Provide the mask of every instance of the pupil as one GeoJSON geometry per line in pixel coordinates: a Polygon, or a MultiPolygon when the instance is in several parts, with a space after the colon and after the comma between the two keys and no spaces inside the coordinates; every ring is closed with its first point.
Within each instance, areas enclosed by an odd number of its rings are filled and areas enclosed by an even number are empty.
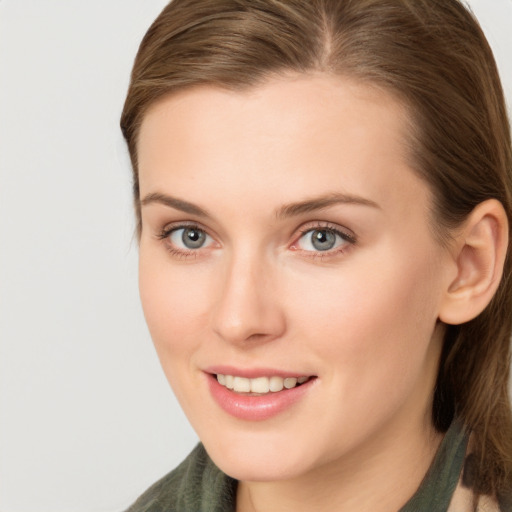
{"type": "Polygon", "coordinates": [[[336,240],[336,235],[332,231],[326,230],[315,230],[312,235],[312,243],[315,248],[320,251],[324,251],[332,249],[334,247],[336,240]]]}
{"type": "Polygon", "coordinates": [[[205,238],[205,233],[199,230],[193,228],[184,230],[182,237],[182,241],[186,247],[191,249],[200,248],[204,244],[205,238]]]}

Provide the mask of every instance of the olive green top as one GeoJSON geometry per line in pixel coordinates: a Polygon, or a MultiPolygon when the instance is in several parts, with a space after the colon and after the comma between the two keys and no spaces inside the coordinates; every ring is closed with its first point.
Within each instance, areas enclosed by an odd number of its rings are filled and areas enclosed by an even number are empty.
{"type": "MultiPolygon", "coordinates": [[[[126,512],[235,512],[235,507],[237,481],[224,474],[210,459],[202,444],[198,444],[190,454],[179,466],[148,489],[126,512]]],[[[459,422],[455,421],[446,434],[439,448],[435,458],[420,487],[414,495],[398,512],[448,512],[451,500],[457,487],[464,463],[468,440],[468,436],[459,422]]],[[[510,504],[501,503],[501,512],[512,512],[510,504]]]]}
{"type": "Polygon", "coordinates": [[[458,483],[463,467],[467,448],[468,438],[458,421],[454,421],[445,436],[440,446],[432,464],[418,490],[408,502],[401,508],[399,512],[437,511],[442,512],[448,511],[449,505],[458,483]]]}

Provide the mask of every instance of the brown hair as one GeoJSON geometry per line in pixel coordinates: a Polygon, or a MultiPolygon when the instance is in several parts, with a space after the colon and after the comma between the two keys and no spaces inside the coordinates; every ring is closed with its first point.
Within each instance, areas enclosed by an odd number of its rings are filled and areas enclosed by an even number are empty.
{"type": "MultiPolygon", "coordinates": [[[[314,71],[347,76],[383,87],[401,99],[408,107],[415,129],[409,142],[413,168],[434,191],[433,218],[441,239],[454,227],[460,224],[479,203],[492,197],[503,204],[512,227],[512,153],[509,126],[503,94],[494,58],[483,33],[473,15],[457,0],[174,0],[162,12],[145,35],[136,58],[120,124],[133,162],[134,193],[140,232],[139,191],[137,165],[137,137],[146,110],[158,99],[179,89],[205,84],[238,90],[256,85],[276,74],[290,71],[305,73],[314,71]]],[[[433,422],[440,431],[445,431],[456,414],[473,433],[475,466],[472,485],[476,493],[500,494],[512,491],[512,417],[508,391],[512,301],[512,260],[509,252],[501,284],[491,303],[483,313],[471,322],[458,326],[448,326],[434,397],[433,422]]]]}

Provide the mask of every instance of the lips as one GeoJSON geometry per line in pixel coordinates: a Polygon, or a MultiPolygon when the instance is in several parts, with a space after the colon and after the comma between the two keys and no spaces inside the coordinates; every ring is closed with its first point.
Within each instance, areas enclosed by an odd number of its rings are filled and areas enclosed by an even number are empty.
{"type": "Polygon", "coordinates": [[[206,374],[211,395],[223,411],[236,418],[247,421],[263,421],[278,415],[288,409],[293,407],[310,393],[314,387],[317,380],[316,376],[312,376],[273,371],[255,370],[242,371],[228,368],[210,370],[206,374]]]}

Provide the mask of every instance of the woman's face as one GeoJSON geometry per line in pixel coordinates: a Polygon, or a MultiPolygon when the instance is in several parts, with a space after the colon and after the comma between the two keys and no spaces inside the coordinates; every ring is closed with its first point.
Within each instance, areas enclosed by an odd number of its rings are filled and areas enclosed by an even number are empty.
{"type": "Polygon", "coordinates": [[[435,240],[429,222],[430,191],[409,167],[405,145],[408,126],[406,110],[385,91],[326,75],[275,79],[245,92],[231,92],[205,86],[175,94],[155,104],[144,117],[138,145],[142,220],[140,247],[140,290],[145,316],[165,373],[190,421],[214,461],[223,471],[240,480],[265,481],[291,478],[385,454],[416,435],[430,433],[430,411],[442,336],[437,320],[447,282],[448,255],[435,240]]]}

